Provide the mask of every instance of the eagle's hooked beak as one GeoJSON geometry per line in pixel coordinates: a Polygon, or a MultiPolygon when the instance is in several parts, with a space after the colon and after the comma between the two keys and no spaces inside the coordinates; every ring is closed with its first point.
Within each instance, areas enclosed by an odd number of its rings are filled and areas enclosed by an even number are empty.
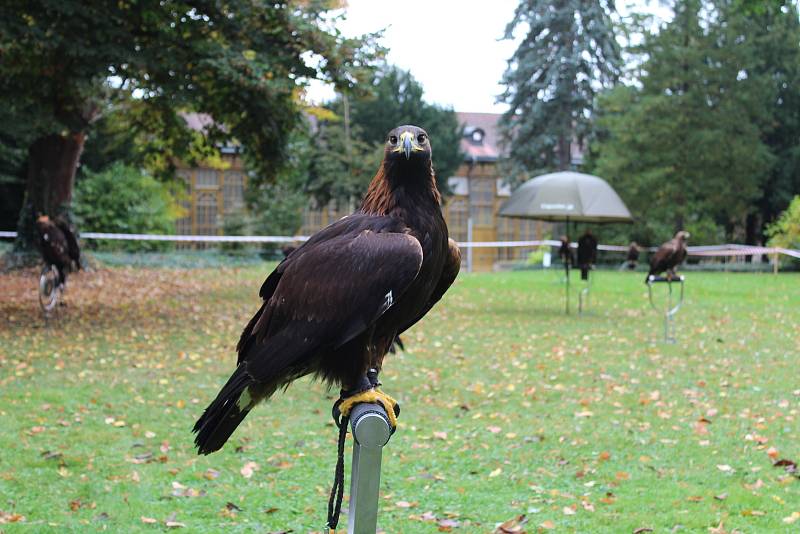
{"type": "Polygon", "coordinates": [[[403,150],[407,159],[409,159],[413,146],[412,147],[413,141],[412,142],[413,137],[411,133],[406,132],[401,136],[402,142],[403,150]]]}
{"type": "Polygon", "coordinates": [[[404,131],[399,137],[399,141],[397,146],[394,150],[394,152],[403,152],[408,160],[412,152],[424,150],[416,141],[414,134],[409,131],[404,131]]]}

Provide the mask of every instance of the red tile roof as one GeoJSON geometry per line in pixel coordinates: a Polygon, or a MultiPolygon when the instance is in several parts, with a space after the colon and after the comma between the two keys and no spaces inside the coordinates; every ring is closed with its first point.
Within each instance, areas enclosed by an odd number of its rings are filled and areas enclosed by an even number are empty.
{"type": "Polygon", "coordinates": [[[466,160],[485,161],[496,161],[502,153],[499,143],[500,139],[498,124],[501,114],[489,113],[456,112],[457,118],[464,128],[465,135],[461,141],[461,149],[466,155],[466,160]],[[480,142],[473,141],[471,135],[476,129],[482,130],[484,135],[480,142]]]}

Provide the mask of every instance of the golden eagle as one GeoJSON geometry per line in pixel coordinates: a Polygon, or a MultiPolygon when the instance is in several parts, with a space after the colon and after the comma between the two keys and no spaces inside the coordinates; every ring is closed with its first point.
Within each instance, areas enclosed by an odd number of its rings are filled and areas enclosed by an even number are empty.
{"type": "Polygon", "coordinates": [[[387,135],[383,161],[370,185],[359,210],[314,234],[308,241],[289,254],[266,279],[260,290],[263,304],[244,329],[237,347],[239,365],[194,426],[195,442],[201,455],[220,449],[238,425],[256,405],[301,376],[313,375],[332,385],[340,385],[347,401],[380,400],[395,426],[396,403],[377,389],[383,358],[397,336],[420,320],[451,286],[460,268],[460,250],[450,238],[441,211],[441,198],[435,182],[428,134],[419,127],[408,125],[395,128],[387,135]]]}
{"type": "Polygon", "coordinates": [[[650,269],[645,280],[646,283],[651,275],[657,275],[666,271],[667,277],[671,280],[675,275],[674,269],[683,262],[687,254],[686,240],[691,236],[687,231],[678,231],[673,239],[662,244],[650,258],[650,269]]]}
{"type": "Polygon", "coordinates": [[[58,284],[62,286],[66,283],[67,273],[73,269],[73,262],[75,269],[80,269],[80,250],[76,236],[68,222],[58,216],[52,220],[46,215],[41,215],[36,219],[37,243],[44,260],[48,265],[54,265],[58,268],[59,276],[58,284]]]}

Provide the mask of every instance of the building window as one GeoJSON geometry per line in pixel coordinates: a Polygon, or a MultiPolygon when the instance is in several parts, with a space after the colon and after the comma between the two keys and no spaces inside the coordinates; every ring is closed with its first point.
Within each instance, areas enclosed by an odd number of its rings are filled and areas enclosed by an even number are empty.
{"type": "Polygon", "coordinates": [[[489,227],[493,226],[494,210],[494,180],[486,179],[472,179],[470,185],[470,211],[474,226],[489,227]]]}
{"type": "Polygon", "coordinates": [[[463,198],[454,198],[448,203],[447,210],[448,228],[450,237],[457,241],[468,241],[468,207],[467,200],[463,198]]]}
{"type": "Polygon", "coordinates": [[[198,235],[215,235],[217,232],[217,198],[216,193],[206,192],[198,192],[196,195],[196,231],[198,235]]]}
{"type": "MultiPolygon", "coordinates": [[[[497,237],[498,241],[515,241],[514,220],[506,217],[497,217],[497,237]]],[[[500,261],[518,259],[519,251],[517,247],[498,247],[497,259],[500,261]]]]}
{"type": "Polygon", "coordinates": [[[195,187],[199,189],[202,188],[208,189],[209,188],[217,188],[219,184],[218,179],[218,171],[211,169],[197,169],[195,177],[195,187]]]}
{"type": "Polygon", "coordinates": [[[242,209],[244,205],[244,176],[242,172],[236,171],[230,171],[224,173],[224,210],[226,214],[238,211],[242,209]]]}
{"type": "Polygon", "coordinates": [[[182,169],[176,172],[178,176],[184,183],[183,197],[179,199],[179,203],[183,211],[183,216],[176,221],[176,233],[183,235],[187,235],[192,234],[192,216],[191,193],[192,189],[191,184],[191,171],[187,169],[182,169]]]}

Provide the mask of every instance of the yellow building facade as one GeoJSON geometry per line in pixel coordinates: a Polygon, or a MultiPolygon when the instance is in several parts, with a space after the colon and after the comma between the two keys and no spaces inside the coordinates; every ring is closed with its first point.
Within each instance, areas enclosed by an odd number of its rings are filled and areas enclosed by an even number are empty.
{"type": "MultiPolygon", "coordinates": [[[[547,223],[499,217],[498,212],[502,204],[510,195],[510,189],[500,172],[498,161],[500,157],[499,136],[497,125],[500,115],[487,113],[456,113],[465,133],[460,144],[465,158],[455,175],[447,179],[451,194],[446,198],[443,211],[452,238],[459,242],[522,241],[542,239],[551,226],[547,223]]],[[[247,177],[239,151],[234,147],[222,147],[221,156],[226,165],[224,170],[207,167],[179,167],[178,174],[186,184],[186,194],[183,203],[186,215],[177,222],[177,233],[191,235],[222,235],[225,216],[244,210],[244,195],[247,185],[247,177]]],[[[486,247],[469,249],[465,247],[462,252],[464,270],[489,271],[502,265],[524,261],[532,249],[516,247],[486,247]]],[[[308,236],[355,210],[358,204],[354,199],[349,202],[333,201],[320,207],[312,199],[303,211],[302,224],[295,234],[308,236]]],[[[202,128],[204,117],[187,117],[191,127],[202,128]]]]}

